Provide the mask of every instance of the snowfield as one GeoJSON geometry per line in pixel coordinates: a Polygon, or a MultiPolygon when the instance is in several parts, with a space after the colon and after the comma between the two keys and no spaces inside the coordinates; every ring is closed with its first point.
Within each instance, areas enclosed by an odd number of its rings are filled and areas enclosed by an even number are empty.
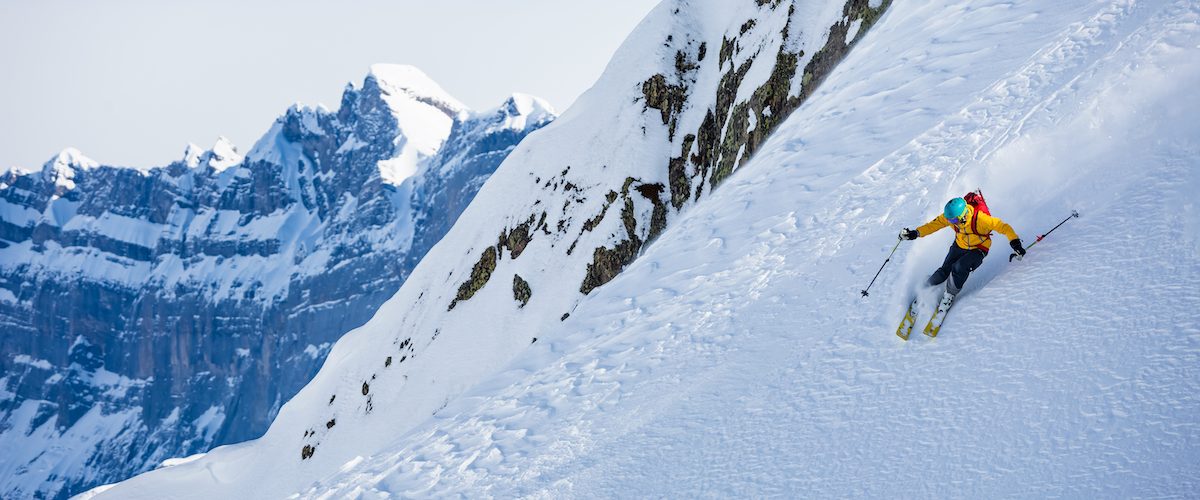
{"type": "MultiPolygon", "coordinates": [[[[566,321],[544,323],[532,344],[499,372],[445,403],[432,417],[401,435],[375,437],[389,444],[288,491],[257,491],[258,495],[305,498],[470,497],[969,497],[1190,497],[1200,491],[1200,238],[1200,92],[1200,5],[1193,1],[1075,0],[898,0],[807,103],[789,118],[750,162],[677,220],[623,273],[582,300],[566,321]],[[970,278],[936,340],[915,333],[907,343],[892,334],[908,302],[951,245],[950,231],[903,244],[866,299],[859,294],[890,250],[900,229],[928,221],[948,199],[980,186],[994,214],[1012,224],[1027,245],[1076,209],[1082,214],[1030,250],[1024,261],[1009,263],[1004,237],[996,234],[992,254],[970,278]]],[[[263,451],[253,443],[220,449],[201,459],[147,474],[98,493],[100,498],[205,497],[228,486],[229,465],[263,451]]]]}

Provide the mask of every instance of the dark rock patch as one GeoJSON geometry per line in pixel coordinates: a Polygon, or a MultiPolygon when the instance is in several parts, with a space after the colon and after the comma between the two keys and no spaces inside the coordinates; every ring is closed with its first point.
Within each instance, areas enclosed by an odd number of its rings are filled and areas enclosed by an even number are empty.
{"type": "Polygon", "coordinates": [[[452,310],[458,302],[470,299],[473,295],[487,283],[496,267],[498,253],[498,249],[493,246],[489,246],[482,253],[478,262],[474,265],[469,279],[460,285],[456,297],[449,306],[448,310],[452,310]]]}
{"type": "Polygon", "coordinates": [[[531,297],[532,293],[531,289],[528,283],[518,275],[514,274],[513,285],[513,289],[514,299],[520,302],[522,308],[527,304],[531,297]]]}
{"type": "Polygon", "coordinates": [[[632,239],[621,241],[612,248],[602,247],[594,249],[593,262],[588,264],[586,275],[580,288],[581,293],[586,294],[616,277],[624,267],[633,261],[641,246],[641,240],[635,236],[632,239]]]}

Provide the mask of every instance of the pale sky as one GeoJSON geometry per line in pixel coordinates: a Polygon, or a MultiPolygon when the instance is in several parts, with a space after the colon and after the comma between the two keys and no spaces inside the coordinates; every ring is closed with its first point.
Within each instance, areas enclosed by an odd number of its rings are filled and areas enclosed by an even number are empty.
{"type": "Polygon", "coordinates": [[[0,171],[16,166],[34,169],[65,147],[72,146],[103,164],[145,167],[163,165],[180,158],[188,142],[207,148],[221,135],[230,138],[244,154],[290,104],[297,102],[336,109],[346,82],[360,83],[372,63],[402,63],[420,67],[450,93],[475,110],[493,108],[514,91],[544,97],[561,112],[594,83],[618,45],[659,0],[428,0],[258,1],[236,0],[177,1],[139,0],[0,0],[0,171]]]}

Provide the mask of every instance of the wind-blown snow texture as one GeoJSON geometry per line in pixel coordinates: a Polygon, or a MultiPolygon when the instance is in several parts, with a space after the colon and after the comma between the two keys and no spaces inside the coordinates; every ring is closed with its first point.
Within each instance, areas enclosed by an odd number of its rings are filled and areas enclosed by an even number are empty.
{"type": "MultiPolygon", "coordinates": [[[[314,382],[288,404],[264,439],[121,483],[107,493],[130,498],[226,494],[339,498],[347,496],[794,496],[981,497],[1014,496],[1189,496],[1200,487],[1200,400],[1200,227],[1192,198],[1200,186],[1200,98],[1193,90],[1200,77],[1200,8],[1191,1],[897,1],[825,83],[726,184],[684,212],[626,271],[582,300],[565,321],[510,321],[498,299],[478,307],[490,285],[454,309],[473,307],[496,325],[467,334],[453,313],[418,324],[399,305],[446,292],[417,279],[452,249],[468,262],[480,253],[458,249],[476,212],[498,210],[500,185],[517,182],[572,124],[580,106],[514,153],[447,237],[371,323],[343,338],[314,382]],[[1028,242],[1076,208],[1083,214],[1034,248],[1022,263],[1007,264],[1002,245],[972,277],[938,339],[901,341],[892,334],[908,298],[951,243],[947,233],[905,245],[869,300],[858,296],[903,227],[928,220],[946,199],[983,186],[994,213],[1011,223],[1028,242]],[[367,364],[397,327],[422,342],[400,381],[381,363],[367,364]],[[505,355],[493,329],[538,336],[538,342],[505,355]],[[497,363],[485,381],[473,383],[490,368],[435,370],[454,355],[497,363]],[[436,327],[436,339],[411,326],[436,327]],[[386,413],[391,429],[370,419],[386,413]]],[[[645,50],[676,7],[672,1],[649,16],[606,72],[637,72],[627,49],[645,50]]],[[[489,274],[506,287],[512,259],[503,254],[489,274]]],[[[548,283],[523,274],[533,290],[528,312],[548,283]]],[[[607,91],[604,79],[588,98],[607,91]]]]}
{"type": "Polygon", "coordinates": [[[296,106],[279,119],[244,158],[223,138],[208,151],[190,145],[181,161],[147,171],[102,166],[70,148],[46,164],[40,172],[0,176],[0,369],[0,489],[0,497],[63,496],[155,467],[162,460],[260,436],[278,410],[315,373],[332,342],[367,319],[397,289],[420,258],[445,233],[494,169],[524,136],[552,121],[554,113],[542,100],[517,94],[494,110],[471,113],[414,67],[376,64],[361,86],[348,86],[339,112],[296,106]]]}

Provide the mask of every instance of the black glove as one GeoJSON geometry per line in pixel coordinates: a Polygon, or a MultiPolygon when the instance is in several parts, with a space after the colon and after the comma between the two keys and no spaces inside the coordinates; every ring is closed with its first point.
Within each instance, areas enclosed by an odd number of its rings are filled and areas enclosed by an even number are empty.
{"type": "Polygon", "coordinates": [[[906,228],[904,228],[901,233],[901,237],[908,240],[915,240],[920,236],[918,231],[906,228]]]}
{"type": "Polygon", "coordinates": [[[1026,253],[1026,251],[1022,245],[1021,241],[1018,237],[1018,239],[1012,239],[1009,243],[1015,253],[1023,257],[1026,253]]]}

